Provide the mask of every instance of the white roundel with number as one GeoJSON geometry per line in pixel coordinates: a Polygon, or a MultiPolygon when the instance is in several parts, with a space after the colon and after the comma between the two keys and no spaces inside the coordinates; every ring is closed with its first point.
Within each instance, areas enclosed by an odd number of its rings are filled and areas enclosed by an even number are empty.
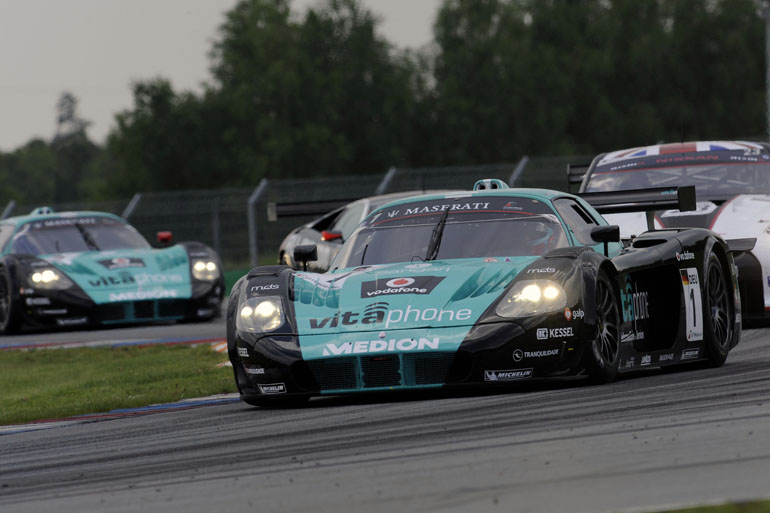
{"type": "Polygon", "coordinates": [[[697,268],[686,268],[680,270],[682,285],[685,299],[686,311],[686,337],[688,341],[698,341],[703,340],[703,316],[702,309],[701,292],[699,284],[699,277],[697,268]]]}

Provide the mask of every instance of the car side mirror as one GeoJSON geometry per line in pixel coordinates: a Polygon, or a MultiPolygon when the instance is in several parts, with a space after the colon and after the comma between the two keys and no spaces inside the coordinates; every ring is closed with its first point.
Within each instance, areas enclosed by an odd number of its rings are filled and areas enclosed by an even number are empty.
{"type": "Polygon", "coordinates": [[[620,242],[620,229],[618,225],[609,225],[605,226],[597,226],[591,229],[590,235],[593,241],[604,243],[604,252],[605,256],[608,256],[608,243],[613,242],[620,242]]]}
{"type": "Polygon", "coordinates": [[[317,247],[314,243],[309,245],[299,245],[294,248],[294,258],[295,262],[302,262],[303,264],[304,271],[307,271],[307,262],[311,261],[315,261],[318,259],[317,254],[317,247]]]}
{"type": "Polygon", "coordinates": [[[157,242],[165,246],[171,244],[173,237],[173,233],[170,231],[158,231],[156,234],[156,238],[157,242]]]}
{"type": "Polygon", "coordinates": [[[324,230],[321,233],[321,240],[324,241],[341,240],[343,238],[342,233],[338,232],[332,232],[324,230]]]}

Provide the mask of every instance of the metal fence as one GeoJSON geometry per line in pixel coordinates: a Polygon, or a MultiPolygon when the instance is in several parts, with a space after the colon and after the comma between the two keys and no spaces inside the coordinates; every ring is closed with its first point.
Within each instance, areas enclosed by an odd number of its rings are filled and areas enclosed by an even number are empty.
{"type": "MultiPolygon", "coordinates": [[[[393,168],[379,175],[320,177],[301,179],[263,180],[253,188],[139,193],[121,200],[98,202],[78,202],[50,205],[57,211],[84,210],[105,211],[125,216],[147,239],[154,242],[157,231],[173,231],[174,241],[197,240],[209,245],[219,253],[226,268],[245,268],[258,262],[263,264],[277,262],[277,249],[283,239],[292,229],[313,219],[316,215],[285,217],[268,221],[268,206],[275,203],[333,200],[351,200],[376,194],[414,190],[437,189],[469,189],[476,180],[483,178],[499,178],[516,187],[540,187],[567,191],[566,168],[568,163],[589,161],[591,156],[566,156],[561,157],[525,157],[514,163],[433,168],[393,168]]],[[[4,216],[26,214],[39,205],[17,205],[10,201],[2,211],[4,216]]]]}

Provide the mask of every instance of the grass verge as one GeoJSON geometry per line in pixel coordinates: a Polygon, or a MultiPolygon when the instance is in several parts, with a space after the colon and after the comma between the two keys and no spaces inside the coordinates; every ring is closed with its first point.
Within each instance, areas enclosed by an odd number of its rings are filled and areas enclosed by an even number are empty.
{"type": "Polygon", "coordinates": [[[130,408],[236,391],[231,367],[216,368],[216,364],[226,361],[227,356],[213,351],[209,345],[195,346],[157,346],[146,347],[104,348],[77,348],[62,350],[9,351],[0,353],[0,425],[108,411],[121,408],[130,408]]]}
{"type": "Polygon", "coordinates": [[[770,513],[770,500],[755,501],[741,502],[720,505],[706,506],[701,506],[689,508],[673,510],[663,510],[655,512],[657,513],[770,513]]]}

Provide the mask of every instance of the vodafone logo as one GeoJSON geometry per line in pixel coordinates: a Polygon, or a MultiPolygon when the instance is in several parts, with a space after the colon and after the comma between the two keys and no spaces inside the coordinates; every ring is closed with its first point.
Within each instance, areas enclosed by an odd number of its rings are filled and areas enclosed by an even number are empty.
{"type": "Polygon", "coordinates": [[[406,287],[410,286],[416,281],[412,278],[401,277],[403,278],[398,278],[390,280],[391,281],[386,282],[386,286],[391,288],[406,287]]]}
{"type": "Polygon", "coordinates": [[[431,294],[432,290],[446,277],[440,276],[417,276],[415,277],[401,277],[386,279],[382,281],[375,281],[363,282],[361,285],[361,298],[371,298],[383,295],[414,294],[419,295],[431,294]]]}

